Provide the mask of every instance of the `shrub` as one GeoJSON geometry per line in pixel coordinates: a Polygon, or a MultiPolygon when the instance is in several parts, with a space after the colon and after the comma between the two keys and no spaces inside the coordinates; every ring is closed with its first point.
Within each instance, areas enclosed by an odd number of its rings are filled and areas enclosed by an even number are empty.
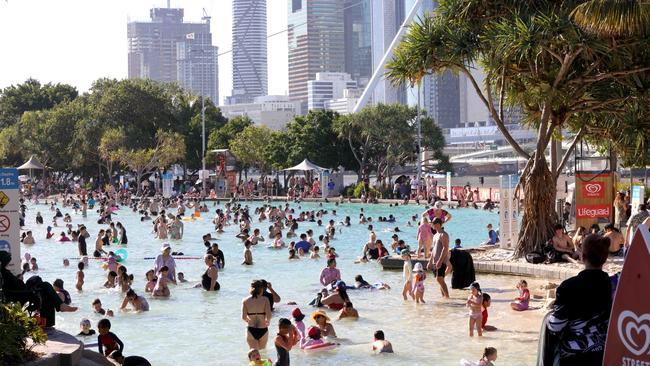
{"type": "MultiPolygon", "coordinates": [[[[360,198],[363,192],[364,188],[364,184],[363,182],[359,182],[354,189],[353,194],[355,198],[360,198]]],[[[374,198],[381,198],[382,196],[380,192],[376,189],[372,187],[370,187],[370,192],[368,193],[372,193],[374,198]]],[[[371,194],[367,194],[368,197],[371,194]]]]}
{"type": "Polygon", "coordinates": [[[0,305],[0,365],[15,365],[36,358],[36,354],[32,350],[32,346],[28,346],[28,337],[32,340],[34,344],[43,344],[47,339],[45,332],[39,327],[37,320],[29,316],[23,308],[18,304],[9,303],[0,305]]]}

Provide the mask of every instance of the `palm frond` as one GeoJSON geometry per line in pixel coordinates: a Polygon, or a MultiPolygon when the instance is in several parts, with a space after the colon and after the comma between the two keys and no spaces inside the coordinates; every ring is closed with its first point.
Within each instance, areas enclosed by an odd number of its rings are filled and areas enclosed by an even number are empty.
{"type": "Polygon", "coordinates": [[[590,0],[579,5],[572,11],[571,16],[578,26],[590,33],[600,36],[613,37],[642,35],[647,33],[650,29],[650,4],[642,0],[590,0]]]}

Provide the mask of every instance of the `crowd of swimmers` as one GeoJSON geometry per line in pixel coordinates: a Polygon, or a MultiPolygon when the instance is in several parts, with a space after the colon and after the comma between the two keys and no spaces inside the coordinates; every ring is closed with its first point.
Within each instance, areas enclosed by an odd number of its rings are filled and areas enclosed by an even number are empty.
{"type": "MultiPolygon", "coordinates": [[[[277,354],[277,365],[289,365],[290,350],[295,347],[304,350],[330,349],[339,346],[336,340],[337,333],[325,309],[336,311],[336,319],[358,319],[359,315],[347,291],[351,289],[391,289],[388,284],[380,282],[371,284],[360,275],[354,276],[354,285],[348,287],[336,265],[339,255],[331,244],[336,235],[353,223],[349,215],[338,222],[326,216],[336,217],[336,210],[295,211],[288,203],[275,205],[265,204],[252,211],[238,202],[232,201],[216,207],[212,223],[217,233],[223,233],[225,226],[238,225],[236,237],[242,241],[244,249],[241,265],[254,266],[253,247],[261,245],[288,251],[288,260],[325,258],[327,264],[318,277],[321,287],[310,305],[317,309],[309,315],[314,325],[305,328],[303,311],[297,306],[292,312],[293,322],[285,318],[278,319],[278,333],[273,340],[277,354]],[[299,222],[315,222],[324,232],[317,237],[312,229],[299,233],[299,222]],[[255,221],[270,223],[267,233],[252,227],[255,221]]],[[[101,259],[106,275],[105,288],[118,288],[123,296],[119,311],[147,312],[150,308],[149,299],[171,297],[171,286],[186,281],[182,273],[176,271],[175,253],[167,242],[163,244],[150,269],[144,274],[146,298],[132,287],[134,277],[123,263],[119,250],[110,250],[113,244],[121,248],[128,243],[126,227],[112,218],[120,211],[128,209],[139,214],[141,223],[150,225],[156,239],[182,239],[185,230],[183,221],[196,219],[209,211],[207,204],[194,199],[166,199],[157,197],[135,201],[129,196],[93,193],[88,195],[63,197],[62,206],[80,210],[85,218],[89,209],[95,209],[99,215],[98,224],[104,227],[98,231],[92,256],[101,259]],[[193,211],[188,219],[186,210],[193,211]]],[[[452,219],[451,213],[445,210],[441,202],[437,202],[420,215],[414,215],[406,225],[417,224],[417,249],[413,251],[399,235],[401,230],[394,226],[391,244],[385,244],[377,237],[372,224],[373,220],[361,208],[359,224],[368,224],[368,240],[364,243],[357,262],[375,261],[396,254],[404,258],[404,282],[402,293],[404,300],[411,298],[417,303],[424,303],[426,271],[433,273],[443,298],[450,298],[445,278],[451,270],[450,251],[461,247],[459,238],[454,248],[450,248],[449,235],[443,227],[452,219]],[[426,259],[426,266],[419,262],[413,265],[412,259],[426,259]]],[[[268,341],[274,305],[281,301],[272,284],[264,280],[256,280],[251,283],[249,296],[242,301],[242,318],[246,326],[250,365],[262,365],[269,360],[261,358],[268,341]]],[[[56,199],[46,203],[53,213],[52,226],[58,227],[57,218],[63,218],[67,229],[60,235],[78,243],[78,258],[75,288],[82,292],[89,259],[85,241],[92,236],[84,225],[72,226],[69,214],[63,214],[57,206],[61,201],[56,199]]],[[[116,314],[113,309],[105,309],[99,297],[91,303],[94,312],[103,317],[97,324],[99,352],[116,360],[141,360],[139,356],[123,357],[124,344],[110,329],[110,318],[116,314]]],[[[195,287],[210,291],[220,291],[219,273],[225,266],[225,256],[210,233],[202,236],[206,251],[203,257],[204,271],[195,287]]],[[[487,309],[490,305],[490,296],[482,292],[478,283],[473,283],[466,305],[469,309],[469,335],[476,329],[479,336],[487,329],[487,309]]],[[[372,350],[379,353],[393,353],[393,347],[382,330],[377,330],[372,336],[372,350]]],[[[516,310],[526,310],[530,296],[523,280],[517,287],[521,293],[511,307],[516,310]]],[[[61,279],[54,281],[54,288],[61,301],[69,304],[72,300],[61,279]]],[[[88,319],[82,319],[80,336],[95,335],[88,319]]],[[[496,358],[496,350],[483,356],[483,364],[490,365],[496,358]]],[[[36,258],[27,258],[26,271],[37,269],[36,258]]],[[[23,244],[36,243],[30,230],[23,237],[23,244]]],[[[378,217],[378,222],[396,223],[395,216],[378,217]]],[[[45,223],[39,211],[36,221],[39,225],[45,223]]],[[[53,238],[51,226],[47,227],[47,238],[53,238]]],[[[490,225],[488,237],[496,242],[490,225]]],[[[64,266],[70,266],[69,259],[64,259],[64,266]]]]}

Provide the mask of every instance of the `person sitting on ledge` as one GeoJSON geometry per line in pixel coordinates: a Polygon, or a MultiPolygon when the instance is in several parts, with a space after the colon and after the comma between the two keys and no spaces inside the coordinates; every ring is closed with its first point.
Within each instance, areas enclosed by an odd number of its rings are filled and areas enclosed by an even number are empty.
{"type": "Polygon", "coordinates": [[[553,258],[553,262],[559,262],[563,261],[570,262],[575,264],[580,263],[576,260],[579,258],[577,253],[575,251],[571,237],[566,234],[562,225],[557,223],[554,227],[554,231],[555,233],[551,240],[553,248],[554,253],[553,258]]]}

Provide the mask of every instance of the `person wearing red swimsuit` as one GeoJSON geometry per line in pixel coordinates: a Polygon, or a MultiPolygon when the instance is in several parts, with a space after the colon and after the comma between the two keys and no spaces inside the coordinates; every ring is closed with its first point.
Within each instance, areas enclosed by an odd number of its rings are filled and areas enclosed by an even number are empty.
{"type": "Polygon", "coordinates": [[[118,350],[122,352],[124,347],[123,343],[114,333],[110,332],[111,322],[107,319],[101,319],[97,325],[99,334],[98,339],[98,349],[100,354],[104,354],[106,356],[110,355],[113,351],[118,350]]]}

